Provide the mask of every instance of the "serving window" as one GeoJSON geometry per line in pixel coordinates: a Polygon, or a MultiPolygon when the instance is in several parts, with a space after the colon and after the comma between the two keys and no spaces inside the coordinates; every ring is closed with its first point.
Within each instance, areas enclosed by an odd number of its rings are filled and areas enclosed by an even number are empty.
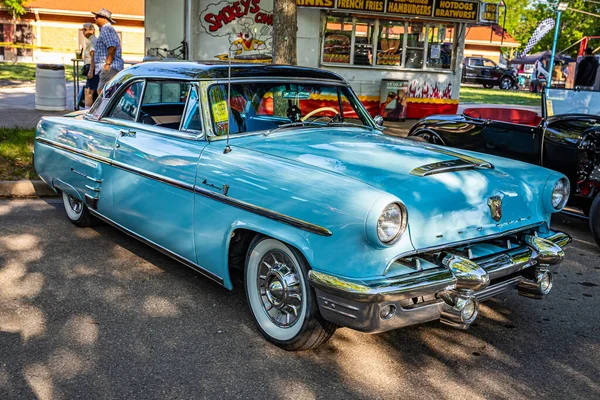
{"type": "Polygon", "coordinates": [[[327,64],[351,65],[359,67],[381,67],[426,70],[451,70],[455,49],[454,42],[456,31],[455,23],[448,23],[417,21],[408,21],[333,15],[328,15],[326,20],[322,54],[322,63],[327,64]]]}

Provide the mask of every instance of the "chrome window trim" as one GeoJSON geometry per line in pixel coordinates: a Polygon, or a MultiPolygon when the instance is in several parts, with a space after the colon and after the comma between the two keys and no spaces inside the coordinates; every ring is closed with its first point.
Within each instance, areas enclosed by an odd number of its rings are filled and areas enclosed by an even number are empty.
{"type": "Polygon", "coordinates": [[[109,118],[105,118],[102,122],[119,127],[119,126],[135,129],[142,130],[146,132],[156,134],[169,136],[178,138],[183,139],[195,141],[202,140],[203,136],[202,134],[194,131],[182,131],[151,125],[145,124],[138,122],[132,122],[116,119],[109,118]]]}
{"type": "Polygon", "coordinates": [[[129,80],[120,87],[114,95],[110,98],[109,103],[105,108],[100,116],[96,121],[101,121],[106,118],[111,118],[107,116],[108,113],[113,111],[113,109],[116,105],[116,104],[121,98],[124,91],[134,84],[138,82],[143,82],[142,95],[140,97],[138,105],[138,110],[136,114],[139,114],[139,109],[141,105],[143,94],[145,90],[145,86],[146,80],[140,77],[141,78],[136,78],[129,80]]]}
{"type": "Polygon", "coordinates": [[[183,182],[144,170],[101,156],[57,142],[43,138],[37,137],[35,141],[69,152],[80,155],[111,166],[176,187],[186,191],[201,195],[265,217],[274,220],[296,227],[303,230],[323,236],[331,236],[332,232],[324,227],[280,213],[218,193],[202,188],[198,186],[183,182]]]}
{"type": "Polygon", "coordinates": [[[200,119],[200,125],[204,126],[203,112],[202,108],[203,108],[201,95],[199,86],[197,82],[192,82],[189,89],[185,107],[183,112],[182,119],[179,130],[181,132],[185,132],[196,135],[203,136],[203,131],[201,131],[190,129],[185,129],[183,125],[184,125],[185,119],[189,105],[190,101],[190,94],[191,90],[195,90],[197,98],[198,106],[198,111],[200,119]]]}

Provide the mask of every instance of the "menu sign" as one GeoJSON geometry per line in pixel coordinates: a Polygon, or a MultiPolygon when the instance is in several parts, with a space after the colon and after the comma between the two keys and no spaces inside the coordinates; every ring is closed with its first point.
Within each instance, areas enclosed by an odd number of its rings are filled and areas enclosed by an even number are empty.
{"type": "Polygon", "coordinates": [[[363,11],[380,12],[384,12],[384,6],[385,0],[337,0],[337,9],[342,9],[363,11]]]}
{"type": "Polygon", "coordinates": [[[479,3],[475,2],[455,0],[436,0],[434,13],[434,17],[457,20],[476,21],[478,17],[478,7],[479,3]]]}
{"type": "Polygon", "coordinates": [[[388,0],[387,9],[388,13],[404,15],[427,16],[431,16],[433,7],[433,0],[388,0]]]}
{"type": "Polygon", "coordinates": [[[499,4],[495,3],[482,3],[481,6],[479,18],[479,21],[483,23],[497,23],[498,19],[499,11],[499,4]]]}
{"type": "Polygon", "coordinates": [[[297,6],[311,8],[316,8],[333,9],[335,6],[335,0],[296,0],[297,6]]]}

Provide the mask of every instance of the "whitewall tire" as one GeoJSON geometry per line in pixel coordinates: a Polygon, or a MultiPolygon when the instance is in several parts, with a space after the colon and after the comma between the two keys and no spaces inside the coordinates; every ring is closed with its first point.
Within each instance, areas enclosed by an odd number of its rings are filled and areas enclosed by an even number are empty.
{"type": "Polygon", "coordinates": [[[277,240],[262,236],[257,236],[250,245],[246,261],[244,277],[245,290],[250,310],[261,333],[269,340],[283,349],[293,351],[315,348],[329,339],[336,329],[336,325],[324,320],[320,315],[315,294],[308,281],[308,266],[302,255],[295,249],[277,240]]]}
{"type": "Polygon", "coordinates": [[[82,201],[64,192],[63,191],[62,196],[66,214],[70,221],[77,226],[82,227],[86,227],[95,225],[97,221],[90,213],[86,205],[82,201]]]}

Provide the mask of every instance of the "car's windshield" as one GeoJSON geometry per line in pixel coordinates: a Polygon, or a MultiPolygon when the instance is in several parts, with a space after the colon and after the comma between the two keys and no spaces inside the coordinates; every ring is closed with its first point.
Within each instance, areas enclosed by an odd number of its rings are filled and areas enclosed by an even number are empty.
{"type": "Polygon", "coordinates": [[[227,102],[228,88],[226,84],[213,85],[208,90],[214,135],[225,135],[229,129],[230,134],[235,134],[273,130],[281,127],[302,125],[315,127],[336,123],[343,123],[364,126],[371,126],[370,117],[362,105],[347,87],[333,84],[321,83],[289,83],[261,81],[252,83],[231,83],[230,113],[228,111],[227,102]]]}
{"type": "Polygon", "coordinates": [[[574,90],[572,89],[549,89],[546,93],[545,109],[547,117],[571,114],[582,114],[600,116],[600,92],[574,90]]]}

